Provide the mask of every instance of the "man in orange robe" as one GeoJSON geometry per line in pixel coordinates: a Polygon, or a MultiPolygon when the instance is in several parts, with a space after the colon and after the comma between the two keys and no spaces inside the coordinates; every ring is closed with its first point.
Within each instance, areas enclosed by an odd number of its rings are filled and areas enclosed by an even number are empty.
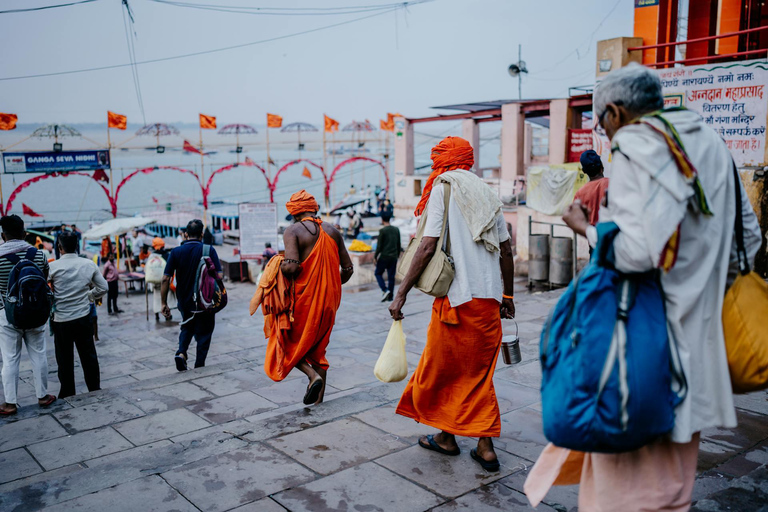
{"type": "Polygon", "coordinates": [[[500,413],[492,379],[502,338],[501,318],[512,318],[514,314],[513,292],[514,266],[510,237],[501,212],[501,203],[496,193],[470,170],[474,164],[473,149],[465,139],[449,136],[432,149],[433,171],[427,182],[416,212],[426,224],[423,238],[389,311],[395,320],[403,318],[402,309],[409,291],[418,281],[427,264],[436,252],[443,221],[446,214],[451,253],[455,267],[455,275],[446,297],[435,298],[425,347],[418,365],[400,400],[396,413],[441,430],[440,434],[423,436],[419,441],[421,447],[447,455],[460,455],[455,435],[479,438],[477,447],[469,453],[485,470],[496,471],[500,468],[491,438],[500,436],[500,413]],[[447,210],[444,202],[446,187],[451,192],[447,210]]]}
{"type": "Polygon", "coordinates": [[[341,298],[341,285],[352,276],[353,266],[339,232],[316,216],[319,206],[313,196],[303,190],[292,195],[286,206],[296,222],[284,232],[285,256],[279,271],[292,282],[294,299],[293,318],[288,329],[281,328],[281,322],[265,317],[265,333],[269,338],[264,368],[267,375],[275,381],[282,381],[294,367],[307,375],[309,381],[303,401],[306,405],[322,403],[329,365],[325,354],[341,298]]]}

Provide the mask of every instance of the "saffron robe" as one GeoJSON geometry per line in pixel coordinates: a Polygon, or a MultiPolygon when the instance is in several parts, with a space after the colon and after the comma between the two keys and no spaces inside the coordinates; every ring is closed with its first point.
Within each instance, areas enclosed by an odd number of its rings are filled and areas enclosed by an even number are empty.
{"type": "Polygon", "coordinates": [[[455,308],[451,307],[447,296],[434,300],[431,320],[428,328],[426,344],[418,365],[399,402],[396,413],[455,435],[471,437],[499,437],[501,426],[499,407],[493,383],[493,377],[502,337],[499,303],[496,299],[476,298],[455,308]]]}
{"type": "Polygon", "coordinates": [[[301,264],[302,270],[293,283],[294,295],[293,320],[288,329],[282,329],[279,322],[271,315],[265,316],[265,335],[269,338],[264,366],[266,374],[275,381],[282,381],[298,363],[305,359],[311,366],[325,369],[329,367],[325,354],[341,298],[340,262],[337,243],[318,225],[320,234],[309,256],[301,264]]]}

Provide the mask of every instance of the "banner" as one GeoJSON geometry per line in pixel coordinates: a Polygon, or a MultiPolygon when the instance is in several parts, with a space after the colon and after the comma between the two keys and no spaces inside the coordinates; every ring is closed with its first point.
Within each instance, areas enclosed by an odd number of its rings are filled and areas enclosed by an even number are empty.
{"type": "Polygon", "coordinates": [[[277,204],[273,203],[240,203],[238,207],[239,211],[239,224],[240,234],[239,238],[240,248],[240,256],[242,260],[255,259],[263,254],[267,242],[271,243],[273,249],[278,250],[277,204]]]}
{"type": "Polygon", "coordinates": [[[3,160],[5,173],[45,173],[79,171],[95,171],[99,169],[106,169],[110,168],[109,152],[105,150],[93,150],[87,151],[41,152],[3,153],[3,160]]]}
{"type": "Polygon", "coordinates": [[[730,64],[693,65],[684,67],[658,70],[662,85],[666,106],[683,106],[701,115],[705,122],[719,133],[728,146],[738,166],[763,165],[766,161],[766,122],[768,115],[768,64],[764,61],[746,61],[730,64]]]}
{"type": "Polygon", "coordinates": [[[592,129],[568,129],[568,162],[579,162],[582,153],[593,148],[592,129]]]}

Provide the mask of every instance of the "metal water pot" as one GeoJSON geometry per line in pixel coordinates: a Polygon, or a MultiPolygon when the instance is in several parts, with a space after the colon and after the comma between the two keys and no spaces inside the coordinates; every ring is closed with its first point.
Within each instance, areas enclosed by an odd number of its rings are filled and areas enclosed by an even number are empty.
{"type": "Polygon", "coordinates": [[[515,335],[508,335],[503,337],[501,345],[501,352],[504,363],[510,365],[520,363],[522,359],[521,349],[520,349],[518,333],[518,326],[515,321],[516,332],[515,335]]]}

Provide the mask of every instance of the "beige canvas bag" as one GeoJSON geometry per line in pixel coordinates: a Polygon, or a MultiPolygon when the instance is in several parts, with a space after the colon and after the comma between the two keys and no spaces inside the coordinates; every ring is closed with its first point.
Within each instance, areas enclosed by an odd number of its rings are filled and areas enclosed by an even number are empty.
{"type": "MultiPolygon", "coordinates": [[[[438,243],[438,249],[424,270],[415,286],[418,290],[435,297],[445,297],[455,276],[454,262],[450,254],[450,238],[447,229],[448,211],[450,196],[450,185],[444,182],[444,212],[442,226],[438,243]]],[[[402,280],[410,269],[413,258],[424,235],[428,210],[428,207],[419,222],[416,236],[412,239],[397,266],[397,277],[402,280]]]]}

